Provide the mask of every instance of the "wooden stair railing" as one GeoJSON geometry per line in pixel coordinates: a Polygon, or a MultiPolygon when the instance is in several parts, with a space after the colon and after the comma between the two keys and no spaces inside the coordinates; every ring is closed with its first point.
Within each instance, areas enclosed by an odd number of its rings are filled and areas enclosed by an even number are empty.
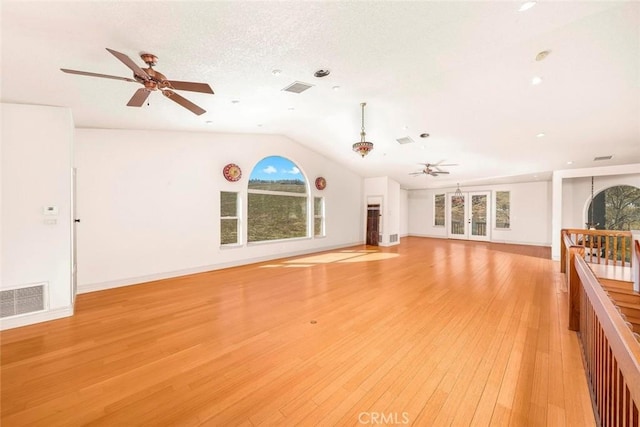
{"type": "Polygon", "coordinates": [[[579,316],[578,335],[583,352],[587,374],[595,411],[599,417],[600,425],[639,426],[640,422],[638,407],[640,403],[640,345],[611,300],[600,285],[597,279],[582,257],[577,256],[573,260],[579,283],[579,316]]]}
{"type": "Polygon", "coordinates": [[[562,235],[568,235],[574,244],[585,246],[585,260],[590,263],[610,265],[631,266],[632,233],[629,231],[607,230],[575,229],[562,229],[562,235]]]}

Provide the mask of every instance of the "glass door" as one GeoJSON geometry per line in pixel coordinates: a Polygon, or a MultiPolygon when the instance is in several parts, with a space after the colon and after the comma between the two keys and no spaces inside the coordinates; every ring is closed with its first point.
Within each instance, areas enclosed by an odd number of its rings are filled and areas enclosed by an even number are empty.
{"type": "Polygon", "coordinates": [[[458,239],[488,241],[490,240],[490,192],[466,192],[456,196],[453,192],[448,194],[448,217],[449,221],[448,228],[448,237],[458,239]]]}
{"type": "Polygon", "coordinates": [[[451,192],[448,196],[449,217],[448,232],[448,237],[456,239],[468,239],[467,221],[466,218],[468,217],[467,210],[467,193],[463,193],[462,195],[456,195],[451,192]]]}

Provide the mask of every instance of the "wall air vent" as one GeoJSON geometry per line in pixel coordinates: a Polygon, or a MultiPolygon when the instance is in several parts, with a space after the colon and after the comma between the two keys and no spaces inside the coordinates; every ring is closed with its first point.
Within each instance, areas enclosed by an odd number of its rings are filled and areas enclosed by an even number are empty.
{"type": "Polygon", "coordinates": [[[25,287],[0,291],[0,318],[2,318],[45,310],[44,300],[45,302],[45,288],[46,284],[42,283],[37,285],[32,285],[25,287]]]}
{"type": "Polygon", "coordinates": [[[611,158],[614,156],[610,155],[608,156],[602,156],[596,157],[595,156],[594,161],[600,161],[613,159],[611,158]]]}
{"type": "Polygon", "coordinates": [[[396,139],[397,142],[402,145],[407,144],[414,143],[414,140],[408,136],[406,137],[404,137],[396,139]]]}
{"type": "Polygon", "coordinates": [[[313,85],[297,81],[282,89],[282,91],[285,91],[295,93],[300,93],[312,87],[313,85]]]}
{"type": "Polygon", "coordinates": [[[398,234],[391,234],[390,237],[390,243],[393,243],[398,242],[398,234]]]}

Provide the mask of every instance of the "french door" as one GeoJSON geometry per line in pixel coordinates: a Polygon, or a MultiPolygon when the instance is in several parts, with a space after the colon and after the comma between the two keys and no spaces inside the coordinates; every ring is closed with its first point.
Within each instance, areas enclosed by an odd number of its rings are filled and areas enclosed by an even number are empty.
{"type": "Polygon", "coordinates": [[[490,241],[490,214],[491,210],[490,199],[490,192],[466,192],[461,195],[457,195],[453,193],[448,194],[448,238],[469,240],[490,241]]]}

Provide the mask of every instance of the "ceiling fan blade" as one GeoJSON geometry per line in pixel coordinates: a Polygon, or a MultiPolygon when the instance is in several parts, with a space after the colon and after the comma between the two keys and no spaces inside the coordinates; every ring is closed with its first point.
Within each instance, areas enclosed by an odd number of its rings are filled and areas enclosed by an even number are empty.
{"type": "Polygon", "coordinates": [[[421,175],[425,172],[415,172],[413,173],[409,173],[409,175],[417,176],[420,175],[421,175]]]}
{"type": "Polygon", "coordinates": [[[87,76],[104,78],[120,80],[131,82],[138,82],[135,80],[130,78],[115,76],[108,75],[95,73],[82,71],[66,69],[61,68],[60,70],[66,73],[72,74],[83,75],[87,76]]]}
{"type": "Polygon", "coordinates": [[[176,90],[182,90],[196,92],[214,94],[213,90],[208,84],[204,83],[189,82],[179,81],[170,80],[165,82],[169,84],[168,88],[176,90]]]}
{"type": "Polygon", "coordinates": [[[166,89],[162,91],[165,96],[197,115],[201,115],[207,111],[205,110],[171,90],[166,89]]]}
{"type": "Polygon", "coordinates": [[[146,81],[150,80],[149,75],[142,69],[132,60],[128,56],[124,54],[108,48],[105,49],[107,50],[128,67],[133,71],[135,75],[146,81]]]}
{"type": "Polygon", "coordinates": [[[440,174],[450,174],[450,172],[446,171],[438,171],[435,173],[440,174]]]}
{"type": "Polygon", "coordinates": [[[134,94],[130,100],[127,104],[127,106],[136,107],[141,107],[147,99],[151,92],[145,88],[139,88],[134,94]]]}

